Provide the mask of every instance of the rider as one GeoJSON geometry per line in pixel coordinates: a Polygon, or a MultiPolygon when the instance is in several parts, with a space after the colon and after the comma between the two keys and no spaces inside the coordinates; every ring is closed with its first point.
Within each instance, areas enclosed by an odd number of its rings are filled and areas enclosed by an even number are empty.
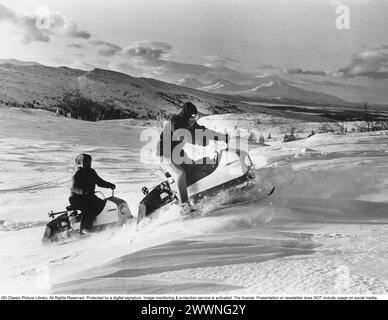
{"type": "Polygon", "coordinates": [[[95,217],[101,213],[105,206],[106,200],[99,199],[95,194],[95,189],[96,185],[105,188],[115,189],[115,185],[100,178],[94,169],[91,168],[92,158],[89,154],[80,154],[75,158],[75,163],[78,168],[72,179],[73,181],[71,189],[71,194],[69,201],[72,207],[82,211],[82,218],[80,228],[80,234],[85,234],[85,231],[91,228],[95,217]]]}
{"type": "Polygon", "coordinates": [[[180,113],[172,116],[170,120],[164,128],[158,144],[158,155],[164,160],[166,160],[169,167],[169,171],[174,175],[177,183],[179,194],[178,194],[183,207],[189,207],[187,190],[187,186],[185,168],[189,164],[193,164],[193,160],[189,158],[183,148],[186,143],[186,140],[177,140],[177,137],[181,137],[177,130],[182,129],[186,129],[190,133],[192,142],[198,145],[207,145],[210,139],[217,140],[219,138],[228,143],[228,135],[224,135],[208,129],[204,126],[199,125],[196,121],[197,119],[198,110],[194,104],[190,102],[185,102],[180,113]],[[198,131],[202,131],[202,137],[206,139],[195,139],[195,134],[200,132],[198,131]],[[174,150],[178,145],[181,149],[179,155],[174,150]]]}

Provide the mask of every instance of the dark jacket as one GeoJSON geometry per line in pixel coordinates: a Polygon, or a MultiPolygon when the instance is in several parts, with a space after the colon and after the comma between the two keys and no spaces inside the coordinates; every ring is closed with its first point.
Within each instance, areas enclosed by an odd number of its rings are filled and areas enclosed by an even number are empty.
{"type": "Polygon", "coordinates": [[[172,153],[175,147],[183,142],[178,140],[178,141],[173,138],[175,132],[180,129],[184,129],[189,130],[192,139],[192,143],[198,145],[204,146],[208,145],[210,140],[226,140],[225,135],[216,132],[205,127],[200,125],[196,122],[189,128],[189,117],[185,113],[182,113],[172,116],[169,122],[164,128],[160,136],[160,139],[158,145],[158,156],[167,156],[168,158],[172,158],[172,153]],[[195,136],[196,130],[201,130],[206,134],[206,138],[203,138],[202,140],[195,136]],[[164,151],[165,147],[169,142],[171,145],[171,150],[164,151]]]}
{"type": "Polygon", "coordinates": [[[90,168],[79,168],[73,177],[73,183],[71,189],[71,195],[87,195],[94,194],[96,185],[103,188],[113,188],[114,186],[113,184],[106,181],[99,177],[95,170],[90,168]]]}

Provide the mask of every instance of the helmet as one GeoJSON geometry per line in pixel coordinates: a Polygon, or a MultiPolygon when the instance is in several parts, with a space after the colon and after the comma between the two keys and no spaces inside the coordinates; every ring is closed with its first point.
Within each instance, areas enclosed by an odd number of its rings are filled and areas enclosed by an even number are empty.
{"type": "Polygon", "coordinates": [[[87,168],[91,168],[92,158],[90,155],[86,154],[81,154],[77,156],[75,160],[75,163],[77,167],[87,168]]]}
{"type": "Polygon", "coordinates": [[[183,113],[189,117],[194,114],[197,114],[198,112],[197,108],[196,107],[193,103],[189,102],[185,102],[183,106],[183,113]]]}

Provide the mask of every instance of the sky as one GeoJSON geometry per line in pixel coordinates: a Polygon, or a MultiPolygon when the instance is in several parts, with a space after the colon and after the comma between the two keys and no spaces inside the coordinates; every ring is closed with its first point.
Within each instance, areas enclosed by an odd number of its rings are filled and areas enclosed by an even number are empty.
{"type": "Polygon", "coordinates": [[[63,65],[88,70],[96,67],[124,72],[134,76],[145,76],[171,82],[187,77],[208,83],[220,78],[240,83],[268,74],[277,74],[290,80],[308,83],[311,88],[326,83],[325,89],[330,90],[330,83],[338,83],[351,89],[362,87],[366,90],[352,90],[360,95],[357,99],[375,97],[377,101],[388,99],[384,94],[388,86],[388,1],[384,0],[112,0],[108,1],[96,0],[0,0],[0,58],[9,59],[30,60],[53,66],[63,65]],[[349,29],[338,29],[336,23],[340,13],[336,13],[336,9],[344,4],[349,10],[349,29]]]}

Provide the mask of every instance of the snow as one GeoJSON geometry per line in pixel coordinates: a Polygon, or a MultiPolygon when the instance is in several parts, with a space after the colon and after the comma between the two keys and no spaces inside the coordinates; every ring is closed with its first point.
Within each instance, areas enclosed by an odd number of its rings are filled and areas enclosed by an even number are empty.
{"type": "Polygon", "coordinates": [[[225,87],[225,83],[219,82],[218,82],[214,83],[214,84],[202,87],[201,90],[207,91],[208,90],[214,90],[223,89],[225,87]]]}
{"type": "Polygon", "coordinates": [[[260,188],[276,185],[275,194],[261,201],[254,201],[198,218],[184,219],[173,208],[163,213],[160,219],[146,222],[138,228],[134,223],[122,228],[107,230],[86,239],[61,245],[43,246],[40,241],[49,210],[61,210],[67,203],[73,158],[81,151],[93,154],[95,167],[101,176],[117,184],[116,196],[126,200],[135,216],[137,204],[142,197],[141,185],[151,186],[158,181],[157,167],[142,164],[139,159],[141,125],[126,121],[91,123],[57,117],[42,111],[0,109],[0,172],[0,242],[0,290],[1,294],[22,293],[85,293],[254,295],[259,294],[386,294],[388,285],[388,226],[388,169],[388,133],[317,134],[306,139],[308,133],[320,124],[290,121],[279,123],[275,117],[261,115],[259,124],[251,117],[213,116],[201,121],[216,128],[235,127],[237,123],[243,134],[255,130],[266,137],[271,131],[272,139],[263,146],[253,144],[250,154],[256,166],[260,188]],[[283,135],[290,127],[297,127],[302,139],[286,143],[281,142],[283,135]]]}
{"type": "Polygon", "coordinates": [[[270,87],[274,85],[274,83],[272,80],[271,82],[262,84],[255,87],[249,90],[250,91],[256,91],[264,87],[270,87]]]}

